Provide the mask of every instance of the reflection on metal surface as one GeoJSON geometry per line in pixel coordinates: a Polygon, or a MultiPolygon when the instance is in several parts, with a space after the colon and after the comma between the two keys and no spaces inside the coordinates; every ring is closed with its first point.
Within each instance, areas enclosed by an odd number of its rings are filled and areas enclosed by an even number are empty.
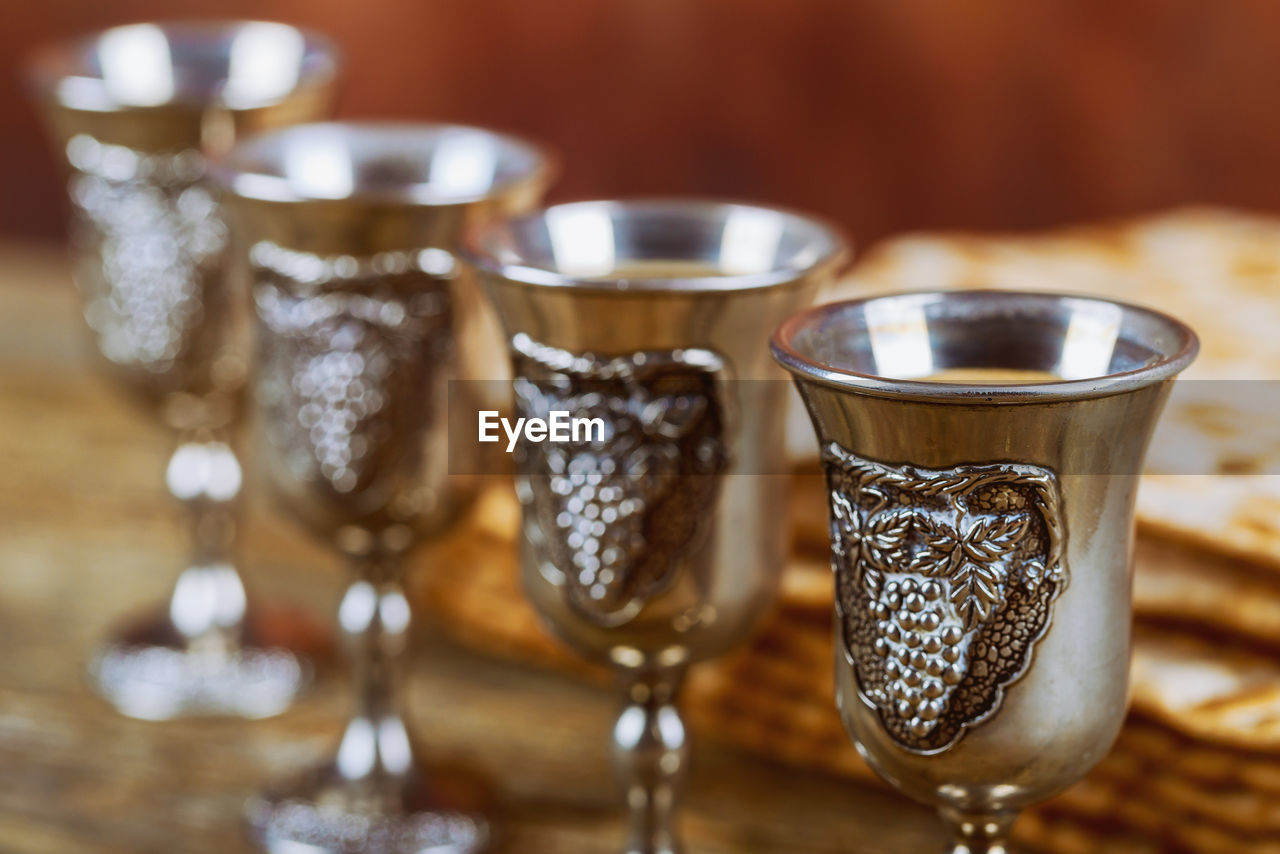
{"type": "Polygon", "coordinates": [[[323,199],[341,199],[350,196],[356,185],[353,158],[345,135],[338,126],[320,126],[313,132],[301,137],[291,146],[290,155],[283,163],[285,179],[297,196],[323,199]]]}
{"type": "Polygon", "coordinates": [[[908,378],[925,376],[933,372],[934,365],[925,310],[930,298],[923,296],[914,298],[909,295],[897,300],[872,303],[867,308],[867,333],[876,369],[890,376],[908,378]]]}
{"type": "Polygon", "coordinates": [[[242,470],[232,448],[224,442],[218,441],[188,442],[181,444],[171,457],[166,473],[166,482],[171,493],[181,500],[191,500],[202,497],[219,502],[231,501],[239,494],[242,484],[242,470]]]}
{"type": "Polygon", "coordinates": [[[216,649],[203,656],[160,643],[141,644],[112,642],[99,646],[90,665],[90,671],[100,691],[124,714],[144,720],[168,720],[193,707],[249,718],[272,717],[286,709],[309,675],[294,655],[285,650],[243,648],[228,656],[216,649]]]}
{"type": "Polygon", "coordinates": [[[1120,330],[1123,314],[1118,306],[1107,304],[1099,304],[1086,300],[1073,300],[1074,305],[1061,346],[1061,355],[1053,372],[1067,380],[1088,378],[1102,376],[1108,373],[1120,330]]]}
{"type": "Polygon", "coordinates": [[[520,448],[521,496],[526,506],[526,532],[536,547],[543,569],[584,616],[603,625],[618,625],[634,617],[650,598],[667,590],[706,532],[707,518],[701,510],[716,501],[722,474],[728,464],[723,409],[716,391],[717,374],[724,368],[720,357],[707,350],[644,351],[608,358],[566,352],[534,342],[522,333],[513,338],[517,409],[523,418],[548,418],[552,410],[569,412],[572,417],[603,419],[604,438],[585,437],[566,443],[522,443],[520,448]]]}
{"type": "Polygon", "coordinates": [[[772,270],[785,229],[783,221],[771,211],[754,208],[744,207],[736,210],[726,217],[719,249],[719,268],[725,274],[734,275],[757,274],[772,270]]]}
{"type": "Polygon", "coordinates": [[[822,453],[830,490],[832,548],[837,578],[837,602],[846,654],[856,671],[862,700],[877,710],[889,735],[909,750],[932,754],[950,748],[973,726],[998,714],[1005,690],[1032,665],[1035,645],[1049,628],[1053,604],[1067,582],[1062,557],[1065,538],[1057,480],[1051,472],[1036,466],[1013,464],[966,466],[940,471],[863,460],[833,442],[822,453]]]}
{"type": "Polygon", "coordinates": [[[469,197],[484,193],[493,185],[500,160],[500,151],[497,141],[490,135],[469,130],[459,129],[443,136],[438,142],[430,162],[426,181],[439,196],[469,197]]]}
{"type": "Polygon", "coordinates": [[[175,627],[185,636],[197,637],[217,627],[230,629],[238,623],[245,611],[246,601],[243,588],[233,567],[228,564],[215,564],[194,569],[199,571],[185,573],[179,578],[170,602],[169,615],[175,627]]]}
{"type": "Polygon", "coordinates": [[[292,26],[268,22],[248,22],[242,26],[232,39],[229,49],[227,79],[220,93],[223,100],[230,108],[249,107],[282,98],[298,85],[306,46],[304,35],[292,26]]]}
{"type": "Polygon", "coordinates": [[[311,801],[298,799],[269,805],[260,799],[254,799],[247,805],[246,816],[264,848],[272,854],[465,854],[483,849],[489,837],[487,827],[463,812],[438,812],[406,817],[394,817],[324,808],[311,801]]]}
{"type": "Polygon", "coordinates": [[[553,261],[557,269],[567,275],[585,277],[606,275],[615,268],[615,239],[612,216],[606,206],[581,205],[557,206],[549,209],[546,214],[547,226],[553,261]]]}
{"type": "Polygon", "coordinates": [[[156,106],[171,100],[176,90],[174,70],[168,38],[161,28],[153,24],[136,24],[105,31],[98,45],[98,56],[104,85],[111,97],[119,103],[137,106],[156,106]]]}

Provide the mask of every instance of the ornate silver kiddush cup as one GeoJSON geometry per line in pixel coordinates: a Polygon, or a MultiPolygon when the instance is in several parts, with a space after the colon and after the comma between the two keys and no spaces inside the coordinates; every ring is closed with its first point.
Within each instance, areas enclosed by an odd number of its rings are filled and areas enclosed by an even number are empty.
{"type": "Polygon", "coordinates": [[[1007,830],[1021,808],[1056,794],[1085,774],[1110,748],[1125,715],[1130,644],[1133,503],[1143,456],[1174,377],[1194,359],[1198,340],[1186,326],[1155,311],[1093,298],[992,291],[892,295],[821,306],[789,318],[773,336],[773,355],[793,374],[816,429],[829,490],[837,627],[837,695],[844,722],[869,764],[891,784],[917,800],[936,805],[955,832],[954,853],[1005,852],[1007,830]]]}
{"type": "Polygon", "coordinates": [[[449,524],[467,506],[475,483],[453,475],[447,440],[447,390],[450,379],[473,376],[458,351],[476,335],[480,294],[455,263],[453,251],[463,227],[530,208],[550,180],[547,160],[537,149],[518,140],[467,126],[353,123],[305,125],[257,138],[238,147],[219,169],[251,267],[258,336],[257,394],[266,474],[288,511],[347,558],[354,574],[337,614],[352,660],[357,703],[334,757],[298,781],[250,801],[246,814],[257,840],[269,851],[462,854],[483,848],[490,833],[479,802],[482,788],[458,768],[427,767],[402,716],[400,683],[411,612],[400,582],[405,553],[449,524]]]}
{"type": "Polygon", "coordinates": [[[767,335],[780,319],[808,303],[845,254],[840,237],[816,221],[766,208],[716,202],[638,201],[563,204],[474,233],[466,258],[479,268],[510,340],[518,416],[546,418],[557,411],[599,422],[598,433],[583,430],[567,442],[526,443],[518,450],[518,491],[524,507],[523,572],[526,592],[551,629],[580,654],[614,667],[625,699],[614,729],[614,757],[630,811],[629,853],[650,854],[680,850],[672,818],[690,754],[676,695],[689,665],[721,654],[746,636],[773,597],[786,552],[783,420],[787,387],[768,358],[767,335]]]}
{"type": "Polygon", "coordinates": [[[247,365],[247,319],[239,280],[228,270],[228,232],[206,180],[208,158],[225,151],[240,134],[324,116],[333,97],[337,58],[327,39],[280,24],[260,22],[173,23],[120,26],[39,52],[29,66],[32,89],[55,144],[70,166],[71,234],[75,276],[101,365],[147,407],[158,413],[179,438],[168,468],[167,487],[189,510],[195,550],[165,609],[138,622],[101,646],[90,665],[100,691],[125,714],[154,720],[201,713],[257,717],[281,712],[304,682],[308,668],[270,636],[280,627],[262,619],[247,619],[245,591],[233,560],[241,470],[231,439],[247,365]]]}

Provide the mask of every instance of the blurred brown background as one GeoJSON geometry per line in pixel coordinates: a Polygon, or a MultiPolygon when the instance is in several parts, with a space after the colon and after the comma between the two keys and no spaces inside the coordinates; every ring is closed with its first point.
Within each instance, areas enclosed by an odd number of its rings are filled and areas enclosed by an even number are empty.
{"type": "Polygon", "coordinates": [[[489,125],[542,139],[564,154],[566,168],[556,198],[673,192],[728,195],[807,208],[839,220],[863,241],[912,227],[1025,228],[1199,201],[1280,210],[1280,3],[1266,0],[488,0],[51,0],[4,4],[0,29],[0,233],[53,236],[60,232],[63,203],[55,170],[18,80],[20,60],[34,43],[112,24],[168,17],[250,16],[299,23],[332,33],[345,49],[348,67],[340,112],[347,116],[386,116],[454,120],[489,125]]]}

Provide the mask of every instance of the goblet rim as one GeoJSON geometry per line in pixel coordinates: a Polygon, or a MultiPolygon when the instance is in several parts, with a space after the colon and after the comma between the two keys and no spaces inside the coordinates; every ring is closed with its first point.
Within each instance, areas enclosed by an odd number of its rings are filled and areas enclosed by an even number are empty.
{"type": "Polygon", "coordinates": [[[342,205],[363,204],[426,208],[462,207],[501,198],[526,188],[549,184],[558,172],[558,159],[547,147],[520,136],[480,126],[458,123],[360,119],[300,123],[247,137],[210,165],[211,180],[232,196],[248,201],[288,205],[342,205]],[[262,165],[270,160],[273,148],[306,134],[333,133],[348,135],[360,132],[385,132],[389,134],[416,136],[424,148],[432,140],[450,133],[465,133],[486,137],[511,153],[527,158],[531,167],[501,179],[497,178],[482,190],[450,193],[432,189],[429,180],[401,182],[393,188],[352,187],[346,195],[328,195],[299,192],[282,170],[262,165]]]}
{"type": "MultiPolygon", "coordinates": [[[[513,284],[533,288],[553,288],[618,295],[637,294],[708,294],[760,290],[798,284],[820,274],[836,270],[851,258],[853,248],[839,227],[820,216],[788,208],[726,198],[658,195],[621,198],[580,200],[541,207],[512,218],[488,223],[465,234],[460,253],[468,264],[483,273],[513,284]],[[663,213],[688,216],[698,214],[713,220],[732,210],[763,213],[779,217],[789,225],[808,231],[815,248],[806,262],[775,265],[772,269],[756,272],[724,272],[711,275],[688,275],[620,276],[611,271],[595,275],[583,275],[552,269],[531,259],[503,260],[493,245],[502,234],[544,222],[553,211],[587,210],[591,207],[617,213],[663,213]]],[[[705,261],[705,258],[657,258],[675,263],[705,261]]]]}
{"type": "Polygon", "coordinates": [[[25,63],[27,88],[35,98],[51,102],[65,109],[99,113],[146,112],[183,107],[197,109],[221,107],[233,113],[268,108],[296,97],[298,93],[331,85],[339,73],[343,52],[331,37],[314,29],[280,21],[250,18],[180,18],[164,20],[141,20],[109,26],[41,45],[30,53],[25,63]],[[101,74],[88,65],[87,59],[108,34],[142,26],[156,27],[167,36],[186,35],[216,40],[255,24],[288,28],[303,38],[303,51],[297,81],[288,88],[265,97],[228,102],[223,89],[229,78],[223,75],[209,91],[193,91],[189,88],[176,87],[171,97],[155,103],[135,103],[119,100],[106,91],[101,74]],[[95,87],[91,97],[68,97],[61,89],[64,82],[74,78],[88,81],[95,87]]]}
{"type": "Polygon", "coordinates": [[[1024,291],[996,289],[959,289],[886,292],[813,306],[787,318],[774,332],[769,346],[774,359],[797,379],[840,390],[879,397],[939,403],[996,404],[1044,403],[1103,397],[1134,391],[1172,378],[1189,366],[1199,352],[1199,338],[1191,327],[1169,314],[1141,305],[1079,292],[1024,291]],[[803,353],[796,343],[797,336],[804,330],[842,314],[857,312],[871,303],[895,299],[926,301],[963,301],[1012,300],[1050,306],[1068,301],[1113,307],[1130,317],[1142,318],[1169,333],[1177,344],[1146,364],[1131,369],[1108,372],[1097,376],[1018,383],[972,384],[921,379],[898,378],[832,365],[803,353]]]}

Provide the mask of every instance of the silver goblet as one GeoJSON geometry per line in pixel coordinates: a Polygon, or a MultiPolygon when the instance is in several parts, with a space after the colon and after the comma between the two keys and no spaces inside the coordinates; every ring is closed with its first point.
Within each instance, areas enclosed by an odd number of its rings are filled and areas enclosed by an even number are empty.
{"type": "Polygon", "coordinates": [[[443,530],[469,503],[475,482],[449,471],[467,469],[447,448],[447,395],[450,380],[471,374],[457,352],[476,332],[482,300],[454,262],[454,248],[465,225],[522,211],[537,202],[549,179],[548,160],[528,143],[478,129],[454,125],[345,124],[303,125],[245,142],[219,168],[238,234],[249,252],[258,334],[257,394],[266,475],[288,511],[347,558],[354,576],[337,613],[353,666],[357,705],[333,758],[300,780],[250,801],[246,815],[257,840],[270,852],[462,853],[483,848],[490,830],[478,804],[479,787],[459,769],[427,768],[402,715],[400,681],[411,613],[401,582],[403,560],[412,547],[443,530]]]}
{"type": "Polygon", "coordinates": [[[832,559],[836,582],[837,693],[844,722],[869,764],[892,785],[915,799],[937,806],[954,831],[953,854],[1005,852],[1009,827],[1020,809],[1056,794],[1084,775],[1111,748],[1125,714],[1130,647],[1133,507],[1138,475],[1152,431],[1176,374],[1194,359],[1198,340],[1184,324],[1154,311],[1095,298],[992,291],[892,295],[821,306],[789,318],[773,337],[773,354],[794,376],[818,434],[829,491],[832,559]]]}
{"type": "Polygon", "coordinates": [[[788,389],[769,360],[766,337],[779,320],[809,302],[846,253],[838,236],[816,221],[762,207],[699,201],[636,201],[563,204],[474,233],[465,255],[481,272],[510,340],[518,415],[546,419],[555,411],[599,422],[598,432],[578,431],[566,442],[526,442],[519,448],[518,490],[524,509],[523,574],[527,595],[555,633],[581,654],[614,667],[624,699],[614,730],[614,756],[630,812],[629,852],[675,852],[681,847],[672,822],[690,751],[676,696],[689,665],[722,654],[749,633],[775,592],[787,549],[783,416],[788,389]]]}
{"type": "Polygon", "coordinates": [[[282,712],[304,682],[309,668],[268,634],[279,626],[247,618],[245,590],[234,563],[236,511],[242,472],[231,441],[247,366],[247,320],[238,279],[228,269],[228,233],[206,178],[208,158],[226,150],[242,134],[324,116],[332,99],[338,61],[327,39],[280,24],[257,22],[174,23],[117,27],[37,53],[29,67],[32,90],[55,144],[70,165],[71,231],[75,278],[102,365],[147,408],[158,413],[179,439],[166,473],[168,488],[190,513],[194,550],[163,612],[151,615],[102,644],[90,667],[99,690],[125,714],[153,720],[206,713],[258,717],[282,712]]]}

